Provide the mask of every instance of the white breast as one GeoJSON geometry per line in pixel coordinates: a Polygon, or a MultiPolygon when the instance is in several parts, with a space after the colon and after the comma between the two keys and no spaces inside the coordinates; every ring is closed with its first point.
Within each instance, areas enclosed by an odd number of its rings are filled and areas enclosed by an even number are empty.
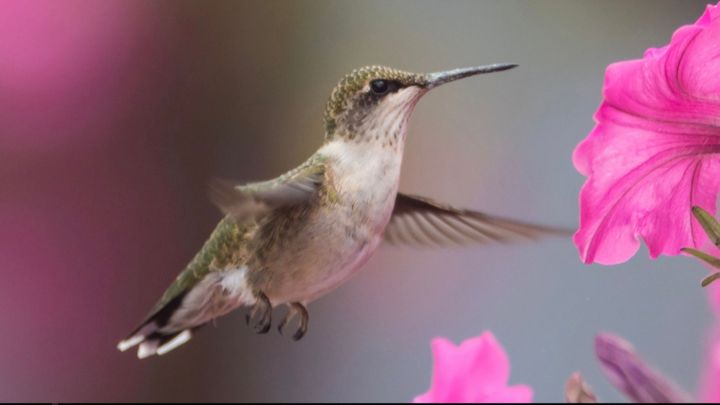
{"type": "Polygon", "coordinates": [[[355,211],[354,216],[359,221],[358,225],[369,225],[377,232],[381,232],[390,216],[398,188],[402,157],[402,144],[395,147],[387,147],[377,142],[364,142],[342,141],[338,140],[327,144],[319,152],[329,158],[332,162],[332,182],[342,204],[352,204],[355,211]]]}
{"type": "Polygon", "coordinates": [[[294,270],[303,275],[294,277],[289,285],[277,286],[277,301],[294,300],[304,302],[309,302],[328,292],[344,282],[369,259],[382,239],[382,234],[392,212],[397,191],[402,156],[400,151],[365,143],[353,143],[345,141],[336,141],[326,144],[319,152],[330,160],[332,183],[338,200],[307,224],[315,235],[312,242],[318,246],[302,246],[323,253],[310,258],[298,252],[290,253],[293,257],[292,265],[299,266],[294,270]]]}

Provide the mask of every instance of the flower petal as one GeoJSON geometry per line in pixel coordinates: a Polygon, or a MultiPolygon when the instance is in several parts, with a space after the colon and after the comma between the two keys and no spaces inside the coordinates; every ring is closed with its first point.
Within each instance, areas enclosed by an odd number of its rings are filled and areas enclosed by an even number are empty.
{"type": "Polygon", "coordinates": [[[484,400],[476,402],[497,403],[528,403],[532,402],[533,394],[532,388],[526,385],[514,385],[495,392],[489,393],[484,400]]]}
{"type": "Polygon", "coordinates": [[[424,403],[441,402],[529,402],[532,397],[532,388],[523,385],[507,386],[510,372],[509,362],[505,351],[490,332],[486,332],[479,336],[467,340],[456,346],[448,340],[443,338],[437,338],[432,341],[434,364],[433,376],[430,390],[426,393],[415,398],[414,402],[424,403]]]}
{"type": "Polygon", "coordinates": [[[682,247],[699,247],[706,241],[706,236],[692,217],[690,209],[694,204],[714,213],[717,194],[720,189],[720,43],[720,8],[711,5],[697,24],[682,27],[675,32],[669,45],[663,48],[647,50],[644,59],[614,63],[607,68],[603,92],[604,98],[595,116],[597,125],[585,140],[578,145],[573,155],[574,167],[588,178],[580,193],[580,225],[574,240],[585,263],[615,264],[628,260],[639,248],[640,238],[644,239],[653,258],[661,254],[677,255],[682,247]]]}
{"type": "Polygon", "coordinates": [[[621,338],[607,333],[596,335],[595,346],[596,355],[606,376],[614,386],[632,401],[643,403],[649,402],[653,403],[660,402],[670,403],[689,402],[690,396],[683,391],[674,383],[654,370],[639,357],[629,343],[621,338]]]}

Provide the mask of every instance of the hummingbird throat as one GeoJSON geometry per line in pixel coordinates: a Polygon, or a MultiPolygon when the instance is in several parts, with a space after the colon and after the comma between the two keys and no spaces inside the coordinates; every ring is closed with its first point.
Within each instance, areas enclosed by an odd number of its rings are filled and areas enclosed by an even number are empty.
{"type": "Polygon", "coordinates": [[[427,90],[414,86],[401,89],[381,99],[377,99],[366,93],[360,93],[355,97],[348,100],[346,109],[335,117],[332,123],[326,123],[327,130],[326,141],[340,139],[360,143],[370,143],[379,144],[387,148],[395,148],[400,147],[404,144],[407,126],[407,122],[419,99],[427,90]]]}

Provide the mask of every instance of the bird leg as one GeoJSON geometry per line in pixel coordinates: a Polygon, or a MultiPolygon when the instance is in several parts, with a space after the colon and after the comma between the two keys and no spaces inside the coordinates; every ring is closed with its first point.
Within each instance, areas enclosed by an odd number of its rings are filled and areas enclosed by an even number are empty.
{"type": "Polygon", "coordinates": [[[271,326],[272,305],[266,295],[260,291],[256,291],[256,303],[251,309],[250,313],[246,314],[246,323],[250,326],[251,321],[255,319],[257,314],[259,316],[254,326],[252,326],[256,333],[260,334],[264,334],[268,332],[271,326]]]}
{"type": "Polygon", "coordinates": [[[304,336],[307,331],[309,322],[309,314],[306,308],[300,303],[294,302],[288,305],[288,311],[286,315],[278,326],[278,330],[281,335],[284,335],[283,331],[286,326],[296,315],[300,316],[299,326],[292,336],[293,341],[298,341],[304,336]]]}

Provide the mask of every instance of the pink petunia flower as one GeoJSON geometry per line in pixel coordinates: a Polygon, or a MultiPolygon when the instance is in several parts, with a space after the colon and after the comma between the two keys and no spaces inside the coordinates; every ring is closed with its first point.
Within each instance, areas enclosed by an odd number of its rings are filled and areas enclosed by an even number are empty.
{"type": "Polygon", "coordinates": [[[720,39],[720,6],[708,6],[702,17],[694,24],[681,27],[674,34],[668,46],[646,50],[643,59],[615,63],[607,67],[603,92],[604,99],[595,115],[597,124],[585,140],[578,145],[573,156],[574,165],[580,173],[588,177],[580,193],[580,226],[573,239],[584,263],[614,264],[626,261],[639,249],[640,239],[645,240],[652,258],[662,255],[677,255],[682,247],[702,247],[707,238],[692,216],[691,206],[699,206],[714,214],[717,194],[720,189],[720,39]]]}
{"type": "MultiPolygon", "coordinates": [[[[641,403],[683,403],[696,401],[700,402],[715,403],[720,402],[720,329],[716,328],[710,339],[708,347],[709,351],[705,359],[705,366],[700,381],[699,394],[694,398],[669,379],[654,369],[637,355],[630,343],[615,335],[604,333],[597,335],[595,341],[595,352],[604,373],[610,382],[632,402],[641,403]]],[[[594,402],[595,397],[591,397],[588,402],[594,402]]],[[[568,386],[573,389],[570,379],[568,386]]],[[[581,384],[585,383],[580,379],[581,384]]]]}
{"type": "Polygon", "coordinates": [[[448,340],[443,338],[437,338],[432,341],[434,364],[432,382],[429,391],[415,398],[414,403],[427,403],[450,402],[454,403],[475,402],[481,403],[494,402],[528,402],[532,400],[533,391],[529,386],[523,385],[508,386],[510,367],[507,355],[502,347],[496,340],[492,333],[485,332],[479,336],[467,340],[456,346],[448,340]]]}

